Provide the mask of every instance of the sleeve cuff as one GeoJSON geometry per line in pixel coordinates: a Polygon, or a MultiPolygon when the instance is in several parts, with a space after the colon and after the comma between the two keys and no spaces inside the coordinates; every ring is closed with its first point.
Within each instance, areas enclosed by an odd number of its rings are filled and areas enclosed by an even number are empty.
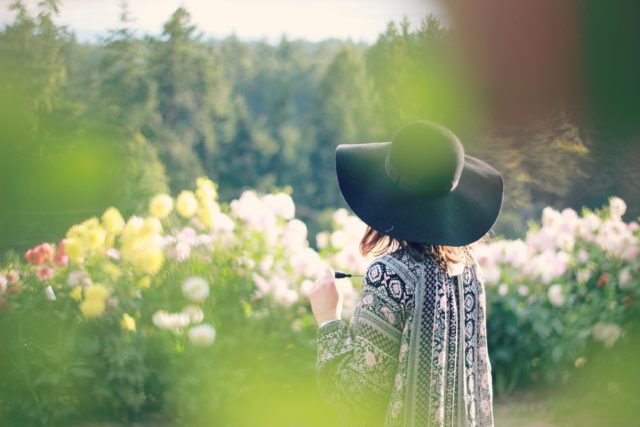
{"type": "Polygon", "coordinates": [[[318,354],[318,362],[321,364],[338,356],[350,350],[351,348],[351,338],[349,330],[345,321],[341,319],[338,319],[330,321],[318,328],[317,338],[318,354]]]}
{"type": "Polygon", "coordinates": [[[318,328],[322,328],[326,325],[330,324],[334,322],[338,322],[342,319],[334,319],[330,320],[326,320],[320,323],[318,328]]]}

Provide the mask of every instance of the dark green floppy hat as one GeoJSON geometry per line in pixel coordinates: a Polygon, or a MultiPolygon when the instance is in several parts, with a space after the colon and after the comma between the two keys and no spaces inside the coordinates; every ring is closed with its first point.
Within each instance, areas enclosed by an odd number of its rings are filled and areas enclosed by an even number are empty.
{"type": "Polygon", "coordinates": [[[494,224],[501,209],[503,194],[503,179],[499,172],[482,160],[465,154],[462,144],[453,132],[441,125],[428,121],[416,121],[402,127],[389,142],[376,142],[360,144],[341,144],[336,147],[336,171],[341,192],[345,200],[354,213],[374,230],[394,238],[425,244],[456,246],[461,246],[475,242],[487,233],[494,224]]]}

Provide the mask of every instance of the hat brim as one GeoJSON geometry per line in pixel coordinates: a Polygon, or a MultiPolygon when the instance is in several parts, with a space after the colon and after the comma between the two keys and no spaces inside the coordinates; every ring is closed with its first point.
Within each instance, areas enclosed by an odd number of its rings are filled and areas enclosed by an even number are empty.
{"type": "Polygon", "coordinates": [[[453,246],[463,246],[479,240],[493,227],[501,209],[503,197],[503,177],[486,162],[465,154],[465,163],[458,184],[454,190],[437,197],[417,195],[398,186],[387,176],[384,165],[391,142],[377,142],[363,144],[342,144],[337,146],[335,156],[337,178],[341,192],[347,204],[356,215],[374,230],[397,239],[427,244],[453,246]]]}

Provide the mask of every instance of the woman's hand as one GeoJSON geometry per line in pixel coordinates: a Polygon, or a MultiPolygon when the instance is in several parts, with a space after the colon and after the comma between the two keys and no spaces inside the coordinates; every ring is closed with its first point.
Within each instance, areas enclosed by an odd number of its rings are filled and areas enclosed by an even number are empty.
{"type": "Polygon", "coordinates": [[[309,299],[312,307],[312,311],[319,326],[324,321],[340,319],[343,305],[343,291],[337,287],[334,277],[334,273],[331,268],[327,268],[323,277],[316,281],[309,293],[309,299]]]}

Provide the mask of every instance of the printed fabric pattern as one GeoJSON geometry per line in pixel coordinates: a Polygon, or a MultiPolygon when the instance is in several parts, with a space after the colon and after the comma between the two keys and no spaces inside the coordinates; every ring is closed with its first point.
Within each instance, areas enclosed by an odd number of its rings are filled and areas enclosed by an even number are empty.
{"type": "Polygon", "coordinates": [[[337,408],[340,415],[339,427],[374,427],[463,426],[478,427],[493,426],[493,411],[491,373],[486,336],[486,304],[483,279],[477,263],[468,264],[460,275],[450,278],[431,255],[418,260],[403,247],[376,259],[369,267],[363,280],[361,295],[349,324],[342,320],[331,321],[318,329],[317,386],[325,402],[337,408]]]}

